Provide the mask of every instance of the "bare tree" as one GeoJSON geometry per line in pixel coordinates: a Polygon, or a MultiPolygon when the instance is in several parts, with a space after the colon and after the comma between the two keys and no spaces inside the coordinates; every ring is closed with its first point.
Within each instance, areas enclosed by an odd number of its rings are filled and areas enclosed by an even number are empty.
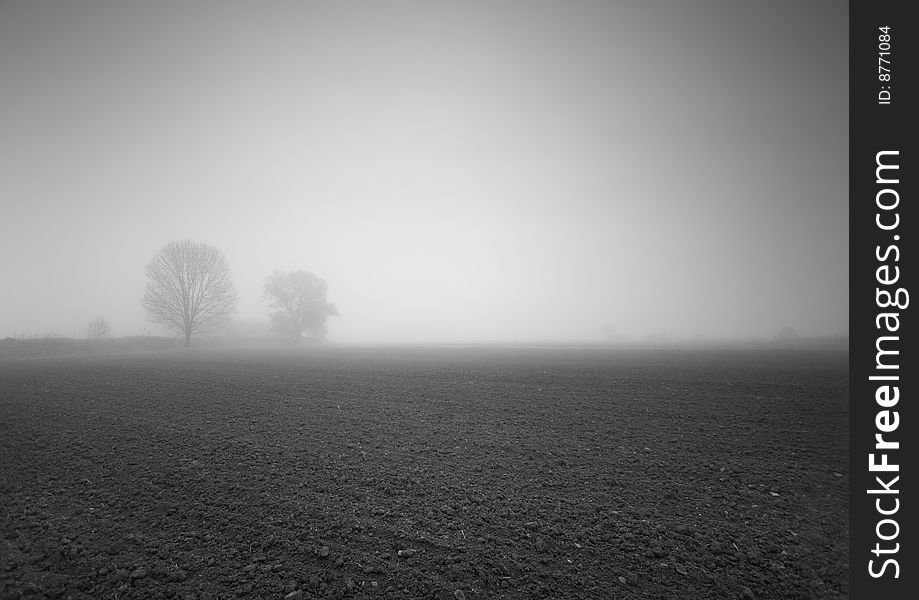
{"type": "Polygon", "coordinates": [[[151,321],[162,324],[171,329],[184,333],[186,346],[190,345],[191,334],[201,331],[210,324],[227,319],[236,310],[237,298],[231,279],[228,263],[220,251],[203,243],[185,240],[171,243],[162,249],[146,268],[148,281],[142,303],[151,321]]]}
{"type": "Polygon", "coordinates": [[[86,338],[92,340],[103,340],[108,338],[111,332],[109,324],[102,316],[90,322],[87,327],[86,334],[86,338]]]}
{"type": "Polygon", "coordinates": [[[271,315],[273,326],[276,332],[299,341],[304,331],[309,332],[315,338],[324,338],[327,333],[326,320],[328,316],[339,316],[336,306],[326,301],[327,282],[315,275],[305,271],[276,272],[269,276],[264,287],[263,297],[269,300],[270,307],[276,309],[271,315]]]}

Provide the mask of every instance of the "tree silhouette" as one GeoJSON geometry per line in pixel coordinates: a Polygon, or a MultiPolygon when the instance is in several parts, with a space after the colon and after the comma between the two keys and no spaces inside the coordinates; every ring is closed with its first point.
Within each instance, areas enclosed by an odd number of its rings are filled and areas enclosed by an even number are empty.
{"type": "Polygon", "coordinates": [[[170,243],[161,250],[145,269],[148,281],[142,303],[151,321],[162,324],[171,329],[184,333],[186,346],[190,345],[191,334],[201,331],[210,324],[227,319],[236,310],[237,296],[231,281],[228,264],[220,251],[203,243],[185,240],[170,243]]]}
{"type": "Polygon", "coordinates": [[[86,334],[86,338],[92,340],[103,340],[108,338],[111,332],[109,324],[102,316],[90,322],[87,327],[86,334]]]}
{"type": "Polygon", "coordinates": [[[269,306],[275,310],[271,315],[273,327],[279,334],[288,336],[299,341],[304,331],[314,337],[323,339],[327,333],[326,320],[328,316],[339,316],[336,306],[326,301],[327,284],[324,280],[309,272],[300,270],[291,272],[276,272],[267,278],[263,296],[269,300],[269,306]]]}

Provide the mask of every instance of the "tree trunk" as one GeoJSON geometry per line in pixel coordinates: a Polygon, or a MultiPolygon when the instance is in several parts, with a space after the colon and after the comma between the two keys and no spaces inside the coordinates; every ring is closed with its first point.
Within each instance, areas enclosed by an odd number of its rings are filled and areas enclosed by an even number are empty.
{"type": "Polygon", "coordinates": [[[189,347],[190,345],[191,332],[186,330],[185,335],[185,347],[189,347]]]}

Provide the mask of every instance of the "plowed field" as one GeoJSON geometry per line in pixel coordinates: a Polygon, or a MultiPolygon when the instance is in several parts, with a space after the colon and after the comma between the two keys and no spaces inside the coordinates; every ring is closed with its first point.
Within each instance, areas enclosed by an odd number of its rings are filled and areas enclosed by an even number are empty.
{"type": "Polygon", "coordinates": [[[375,348],[322,347],[299,350],[195,350],[120,356],[0,362],[0,590],[3,598],[372,598],[837,598],[847,593],[848,549],[847,354],[830,352],[451,347],[375,348]]]}

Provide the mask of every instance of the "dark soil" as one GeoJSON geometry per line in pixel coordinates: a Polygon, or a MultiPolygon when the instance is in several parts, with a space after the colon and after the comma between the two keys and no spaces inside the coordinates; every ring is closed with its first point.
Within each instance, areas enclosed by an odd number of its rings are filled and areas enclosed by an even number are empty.
{"type": "Polygon", "coordinates": [[[839,598],[847,593],[848,559],[847,354],[834,352],[634,351],[590,349],[410,348],[330,348],[294,352],[196,350],[121,357],[64,358],[0,363],[0,590],[3,598],[403,598],[839,598]]]}

